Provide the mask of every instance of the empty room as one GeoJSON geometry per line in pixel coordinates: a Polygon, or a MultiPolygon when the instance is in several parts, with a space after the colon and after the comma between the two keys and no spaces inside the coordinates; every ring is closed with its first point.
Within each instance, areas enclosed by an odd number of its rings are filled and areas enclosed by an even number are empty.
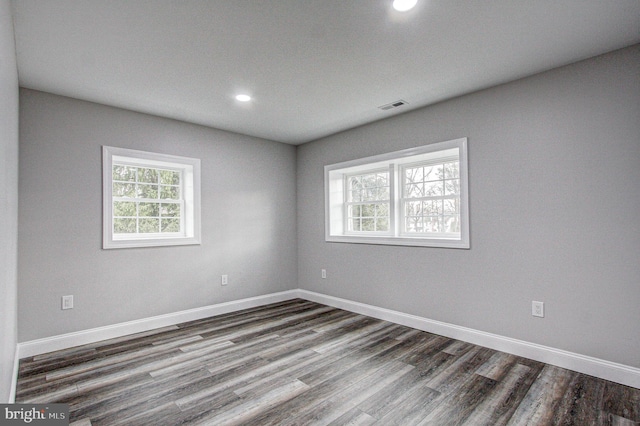
{"type": "Polygon", "coordinates": [[[640,425],[640,3],[636,0],[475,1],[465,0],[0,0],[0,424],[142,425],[640,425]]]}

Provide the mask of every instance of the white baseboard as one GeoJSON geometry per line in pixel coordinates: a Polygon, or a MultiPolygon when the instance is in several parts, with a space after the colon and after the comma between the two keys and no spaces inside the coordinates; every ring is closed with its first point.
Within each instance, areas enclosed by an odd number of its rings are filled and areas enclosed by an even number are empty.
{"type": "Polygon", "coordinates": [[[498,335],[442,322],[348,300],[304,290],[298,290],[300,298],[372,317],[451,338],[467,342],[564,368],[636,388],[640,388],[640,368],[633,367],[575,353],[498,335]]]}
{"type": "Polygon", "coordinates": [[[101,327],[56,336],[18,343],[17,348],[18,358],[23,358],[86,344],[142,332],[227,313],[297,298],[299,295],[297,290],[287,291],[233,301],[162,315],[101,327]]]}
{"type": "Polygon", "coordinates": [[[9,396],[8,403],[14,403],[16,395],[17,388],[17,384],[19,369],[19,348],[17,344],[14,353],[14,363],[13,367],[12,380],[9,396]]]}
{"type": "MultiPolygon", "coordinates": [[[[636,388],[640,388],[640,369],[629,366],[515,339],[374,306],[309,291],[298,289],[234,301],[133,321],[20,343],[17,345],[14,375],[17,377],[18,359],[132,334],[213,316],[293,299],[300,298],[440,335],[520,356],[593,376],[636,388]]],[[[15,396],[15,379],[11,395],[15,396]]]]}

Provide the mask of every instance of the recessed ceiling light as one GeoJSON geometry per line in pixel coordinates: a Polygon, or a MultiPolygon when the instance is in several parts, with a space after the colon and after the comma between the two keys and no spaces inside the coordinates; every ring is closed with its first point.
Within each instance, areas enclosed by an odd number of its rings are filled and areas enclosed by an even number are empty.
{"type": "Polygon", "coordinates": [[[251,100],[252,99],[251,96],[244,94],[240,94],[235,97],[235,99],[238,101],[243,102],[247,102],[251,100]]]}
{"type": "Polygon", "coordinates": [[[417,0],[394,0],[393,3],[393,7],[398,11],[402,12],[407,11],[411,9],[417,4],[417,0]]]}

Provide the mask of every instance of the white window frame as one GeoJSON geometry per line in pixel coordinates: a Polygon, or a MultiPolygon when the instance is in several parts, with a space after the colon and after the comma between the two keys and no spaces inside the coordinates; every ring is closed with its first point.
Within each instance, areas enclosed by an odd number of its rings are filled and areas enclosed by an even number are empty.
{"type": "Polygon", "coordinates": [[[453,140],[429,144],[422,146],[325,166],[325,241],[331,242],[436,247],[470,249],[467,138],[461,138],[453,140]],[[404,193],[402,174],[404,169],[419,164],[426,164],[449,160],[456,157],[459,162],[460,192],[460,233],[443,234],[404,232],[404,215],[402,209],[404,193]],[[390,232],[348,232],[346,213],[346,178],[355,174],[362,174],[388,168],[390,183],[390,232]]]}
{"type": "Polygon", "coordinates": [[[200,207],[200,159],[184,157],[115,147],[103,146],[102,152],[103,156],[103,249],[189,245],[196,245],[201,243],[200,224],[201,220],[200,207]],[[181,224],[179,232],[117,234],[113,232],[113,164],[121,164],[142,167],[170,169],[180,172],[181,176],[180,188],[181,224]]]}

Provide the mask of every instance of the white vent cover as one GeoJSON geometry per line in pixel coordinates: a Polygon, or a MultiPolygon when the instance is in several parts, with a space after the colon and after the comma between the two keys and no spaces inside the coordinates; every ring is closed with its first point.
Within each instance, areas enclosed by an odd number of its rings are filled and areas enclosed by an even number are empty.
{"type": "Polygon", "coordinates": [[[382,110],[388,110],[396,108],[408,104],[406,101],[402,100],[398,100],[391,103],[380,106],[378,108],[382,110]]]}

